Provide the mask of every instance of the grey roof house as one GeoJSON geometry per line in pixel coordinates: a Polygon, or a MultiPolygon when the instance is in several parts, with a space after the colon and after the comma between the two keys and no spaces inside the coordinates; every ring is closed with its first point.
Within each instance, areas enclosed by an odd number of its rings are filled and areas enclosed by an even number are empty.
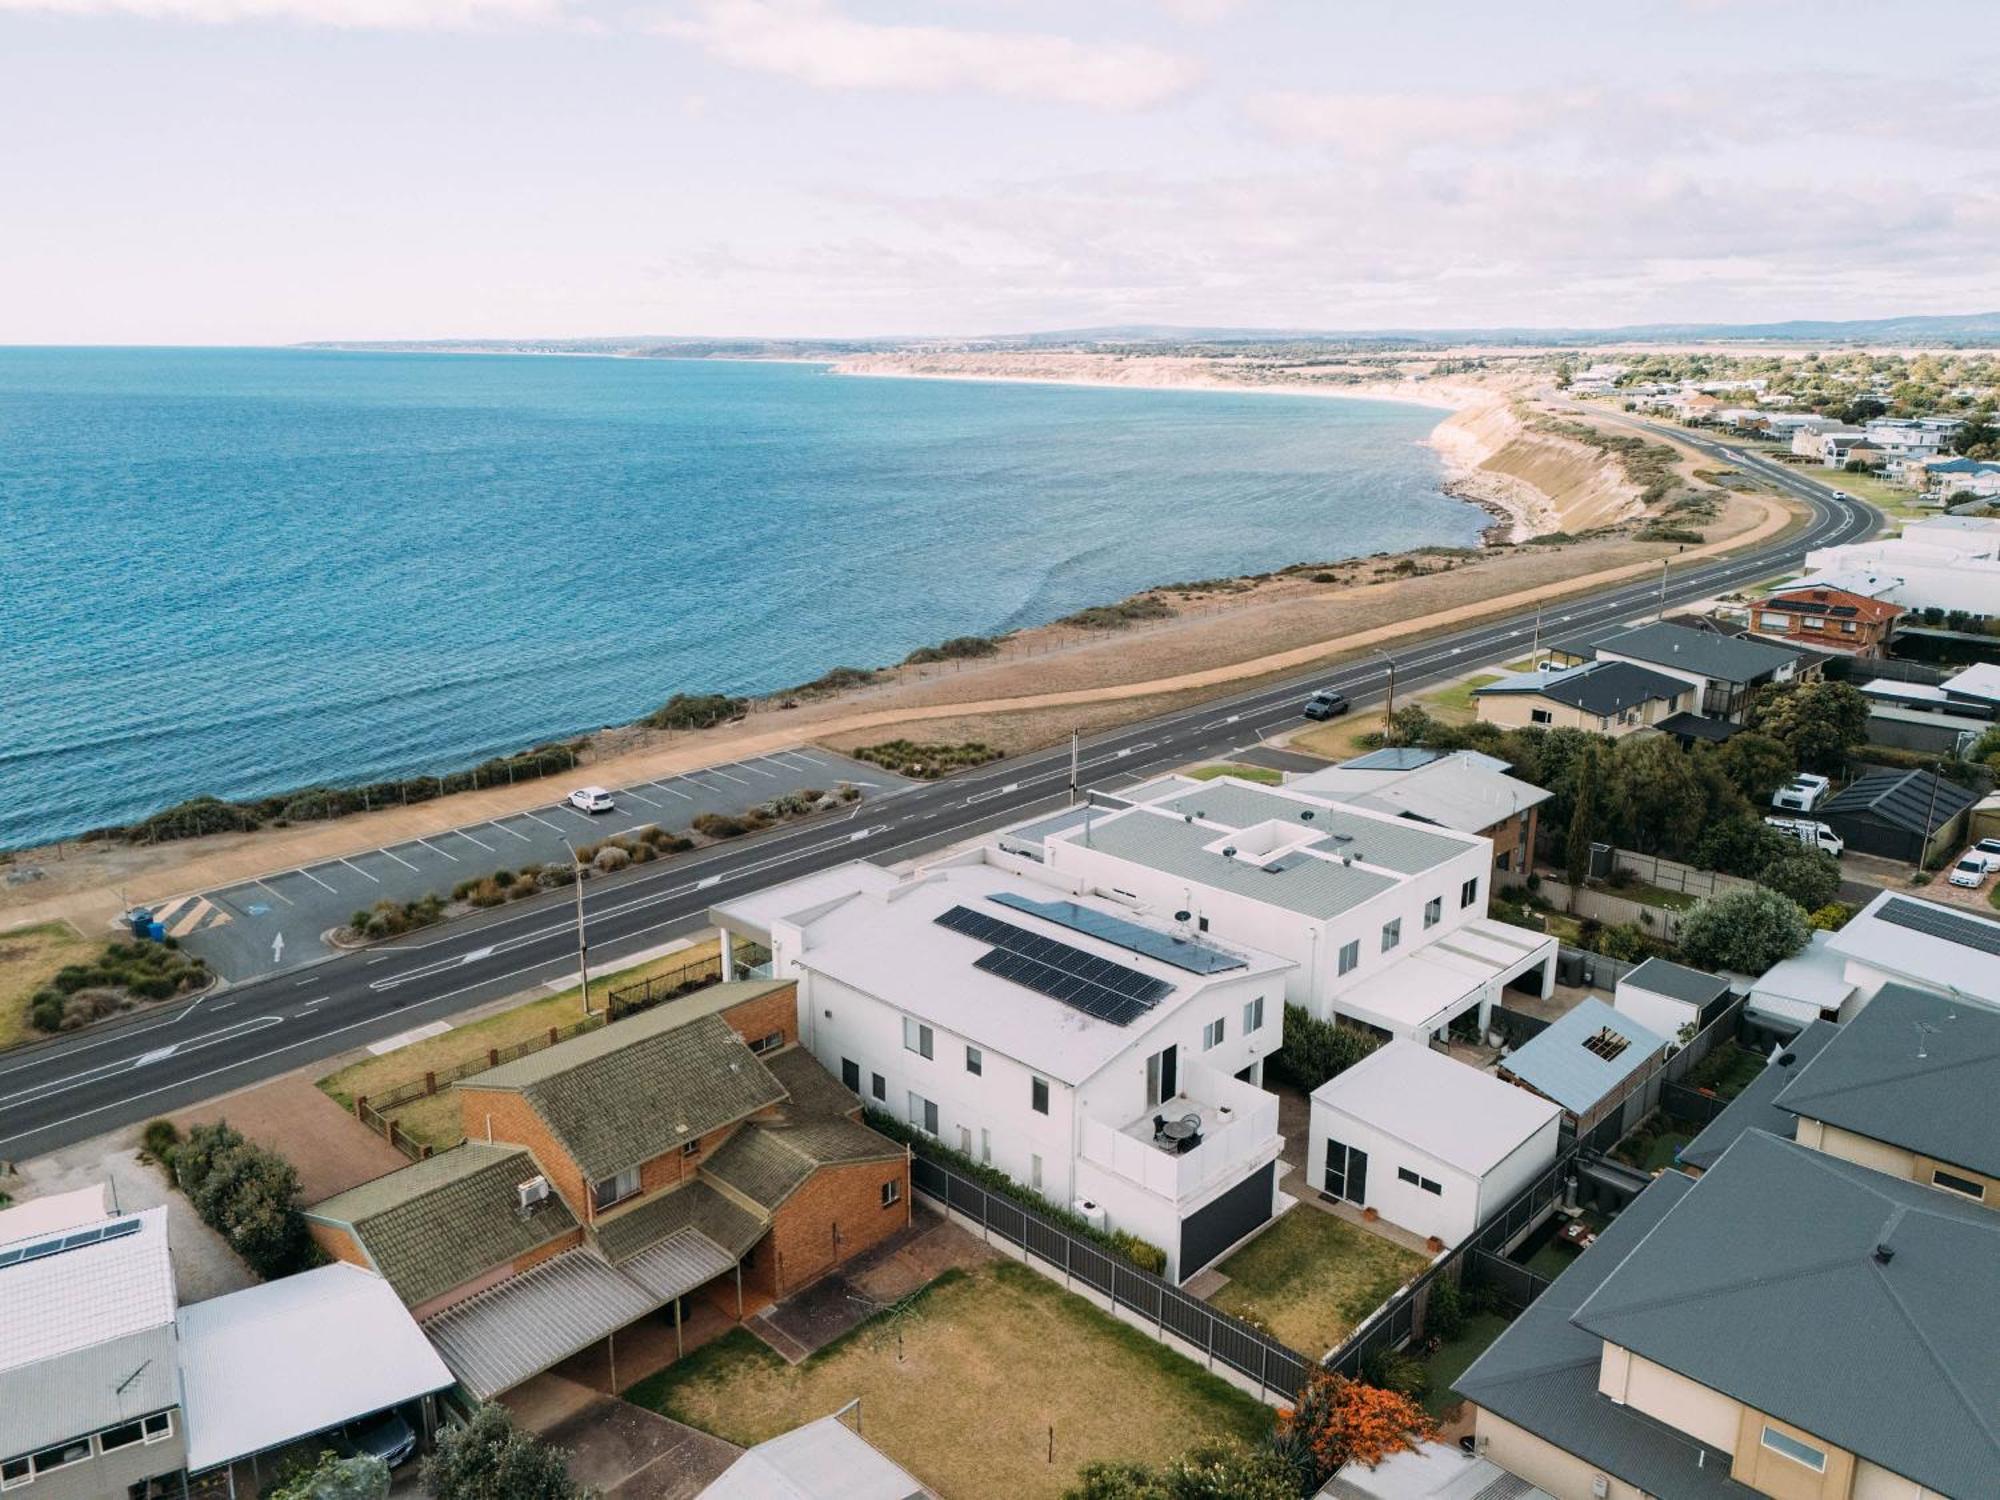
{"type": "Polygon", "coordinates": [[[1865,772],[1823,804],[1815,816],[1832,827],[1850,849],[1912,863],[1941,859],[1960,842],[1965,813],[1978,799],[1963,787],[1925,771],[1883,770],[1865,772]]]}
{"type": "Polygon", "coordinates": [[[1662,622],[1656,622],[1616,631],[1593,642],[1597,661],[1626,662],[1664,672],[1698,687],[1701,695],[1693,710],[1705,718],[1739,722],[1752,696],[1760,689],[1793,681],[1808,672],[1808,663],[1818,660],[1790,647],[1662,622]]]}
{"type": "Polygon", "coordinates": [[[1778,1097],[1842,1029],[1826,1020],[1814,1020],[1766,1061],[1765,1070],[1747,1086],[1675,1156],[1676,1164],[1698,1173],[1712,1166],[1733,1143],[1752,1128],[1762,1130],[1786,1140],[1793,1137],[1794,1116],[1777,1104],[1778,1097]]]}

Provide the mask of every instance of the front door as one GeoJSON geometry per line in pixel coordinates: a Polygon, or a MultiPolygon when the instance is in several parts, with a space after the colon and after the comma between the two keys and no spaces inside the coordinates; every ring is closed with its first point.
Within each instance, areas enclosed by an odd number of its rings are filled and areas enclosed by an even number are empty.
{"type": "Polygon", "coordinates": [[[1177,1064],[1177,1045],[1170,1045],[1147,1059],[1147,1108],[1155,1108],[1178,1094],[1177,1064]]]}
{"type": "Polygon", "coordinates": [[[1350,1148],[1328,1137],[1324,1176],[1324,1189],[1330,1196],[1359,1204],[1366,1202],[1367,1153],[1357,1148],[1350,1148]]]}

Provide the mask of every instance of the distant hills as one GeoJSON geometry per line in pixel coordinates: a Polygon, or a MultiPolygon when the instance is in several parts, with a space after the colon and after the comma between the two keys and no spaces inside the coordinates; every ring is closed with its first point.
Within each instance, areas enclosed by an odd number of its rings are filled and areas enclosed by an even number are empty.
{"type": "Polygon", "coordinates": [[[1471,344],[1534,347],[1595,347],[1639,343],[1736,342],[1818,345],[1897,344],[1941,347],[2000,344],[2000,311],[1973,314],[1909,316],[1859,320],[1790,320],[1762,323],[1651,323],[1602,328],[1535,327],[1345,330],[1196,327],[1132,324],[974,337],[819,339],[722,338],[639,336],[568,339],[476,339],[384,341],[320,341],[302,348],[385,352],[527,353],[670,358],[823,358],[924,347],[980,349],[1139,346],[1151,349],[1309,344],[1373,349],[1440,347],[1471,344]]]}

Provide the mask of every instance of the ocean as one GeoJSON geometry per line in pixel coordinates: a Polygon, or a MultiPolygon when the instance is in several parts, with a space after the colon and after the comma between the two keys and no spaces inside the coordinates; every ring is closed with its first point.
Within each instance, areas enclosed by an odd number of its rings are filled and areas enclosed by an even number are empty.
{"type": "Polygon", "coordinates": [[[20,847],[139,817],[191,795],[241,796],[462,766],[490,754],[640,716],[676,691],[768,692],[841,665],[884,665],[941,638],[1028,626],[1156,584],[1431,544],[1472,545],[1489,518],[1441,492],[1440,462],[1421,441],[1440,415],[1411,405],[1302,397],[839,377],[810,364],[339,353],[289,350],[0,350],[0,847],[20,847]]]}

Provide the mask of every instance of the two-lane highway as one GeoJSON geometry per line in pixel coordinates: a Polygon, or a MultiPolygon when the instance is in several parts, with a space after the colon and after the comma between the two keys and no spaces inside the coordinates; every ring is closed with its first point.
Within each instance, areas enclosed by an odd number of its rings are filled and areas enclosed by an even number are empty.
{"type": "MultiPolygon", "coordinates": [[[[18,1159],[179,1107],[574,973],[575,937],[571,896],[560,891],[423,934],[226,990],[148,1019],[0,1055],[0,1159],[18,1159]]],[[[586,921],[592,955],[600,962],[650,947],[697,928],[713,903],[845,860],[904,858],[1060,804],[1068,794],[1069,752],[1062,746],[867,802],[851,812],[592,882],[586,889],[586,921]]],[[[1331,685],[1361,704],[1381,698],[1389,669],[1378,655],[1095,736],[1082,747],[1083,784],[1111,792],[1165,769],[1253,744],[1264,732],[1295,724],[1301,697],[1311,687],[1331,685]]],[[[1568,600],[1541,614],[1521,613],[1405,645],[1394,656],[1398,691],[1458,676],[1477,665],[1522,654],[1539,625],[1544,644],[1575,640],[1650,612],[1661,600],[1660,580],[1648,578],[1568,600]]],[[[1871,508],[1764,459],[1677,432],[1675,436],[1726,464],[1750,470],[1810,508],[1810,523],[1776,544],[1738,557],[1668,567],[1664,594],[1668,604],[1705,598],[1797,565],[1806,550],[1866,536],[1880,521],[1871,508]]]]}

